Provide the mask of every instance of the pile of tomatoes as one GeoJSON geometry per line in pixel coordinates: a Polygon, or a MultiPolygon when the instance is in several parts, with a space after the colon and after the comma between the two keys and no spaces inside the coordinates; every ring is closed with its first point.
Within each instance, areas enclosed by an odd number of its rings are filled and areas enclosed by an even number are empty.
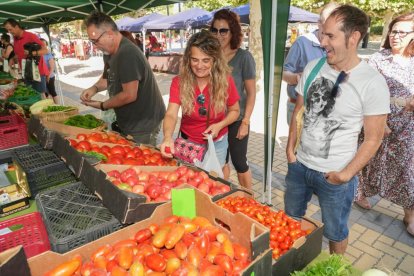
{"type": "Polygon", "coordinates": [[[131,238],[119,241],[111,245],[107,244],[93,252],[88,261],[84,262],[80,256],[76,256],[71,260],[61,264],[45,274],[49,276],[66,275],[93,275],[97,276],[118,275],[128,275],[132,276],[143,275],[191,275],[210,276],[239,275],[250,264],[250,255],[247,248],[237,243],[233,243],[227,235],[203,217],[196,217],[192,219],[183,217],[173,216],[166,218],[163,225],[151,224],[146,228],[140,230],[131,238]]]}
{"type": "Polygon", "coordinates": [[[218,205],[232,212],[232,213],[241,212],[254,219],[270,229],[270,246],[272,249],[272,255],[274,259],[277,259],[288,251],[296,240],[303,236],[306,236],[309,232],[301,229],[301,223],[288,216],[282,210],[276,211],[272,210],[269,206],[265,206],[251,198],[237,196],[235,197],[231,197],[225,198],[217,202],[218,205]]]}
{"type": "Polygon", "coordinates": [[[162,157],[161,153],[157,151],[146,148],[142,148],[138,146],[122,145],[99,145],[89,141],[85,140],[79,140],[69,139],[70,145],[80,152],[91,152],[99,153],[105,156],[106,160],[102,162],[104,163],[120,165],[153,166],[174,166],[178,163],[176,160],[162,157]]]}
{"type": "Polygon", "coordinates": [[[121,172],[117,170],[112,170],[107,173],[110,181],[122,190],[125,190],[146,196],[148,200],[146,201],[166,201],[171,199],[171,189],[182,184],[188,184],[212,196],[224,193],[230,191],[230,187],[224,184],[209,178],[208,174],[202,171],[194,171],[186,167],[182,166],[173,171],[155,171],[151,172],[147,171],[143,171],[138,167],[131,167],[121,172]]]}
{"type": "Polygon", "coordinates": [[[76,139],[81,141],[86,140],[84,141],[95,142],[110,143],[124,145],[130,145],[132,142],[129,141],[118,134],[117,133],[109,132],[92,132],[94,133],[85,134],[81,133],[76,136],[76,139]]]}

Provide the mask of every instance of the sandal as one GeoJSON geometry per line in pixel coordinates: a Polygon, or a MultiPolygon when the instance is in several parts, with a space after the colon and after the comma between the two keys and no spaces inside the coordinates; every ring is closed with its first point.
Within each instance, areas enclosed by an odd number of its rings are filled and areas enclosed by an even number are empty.
{"type": "Polygon", "coordinates": [[[403,222],[406,228],[407,233],[412,236],[414,237],[414,229],[412,227],[411,228],[409,224],[405,219],[404,217],[403,222]]]}
{"type": "Polygon", "coordinates": [[[370,210],[372,208],[370,203],[367,198],[362,198],[362,199],[357,201],[357,199],[355,202],[358,206],[364,209],[370,210]]]}

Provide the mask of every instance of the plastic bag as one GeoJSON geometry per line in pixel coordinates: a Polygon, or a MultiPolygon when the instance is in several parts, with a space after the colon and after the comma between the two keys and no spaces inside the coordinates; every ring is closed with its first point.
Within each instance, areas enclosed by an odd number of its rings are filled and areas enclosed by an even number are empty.
{"type": "Polygon", "coordinates": [[[208,135],[208,148],[204,156],[204,158],[202,162],[198,160],[195,160],[194,163],[196,166],[201,168],[207,171],[208,172],[212,172],[216,173],[219,177],[223,178],[224,177],[222,169],[219,161],[216,154],[214,143],[213,139],[211,135],[208,135]]]}

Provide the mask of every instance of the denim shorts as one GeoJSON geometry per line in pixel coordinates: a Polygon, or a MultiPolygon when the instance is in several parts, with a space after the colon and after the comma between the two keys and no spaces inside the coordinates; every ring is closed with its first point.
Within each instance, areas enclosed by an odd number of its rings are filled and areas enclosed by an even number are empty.
{"type": "Polygon", "coordinates": [[[336,242],[340,242],[347,238],[349,233],[348,224],[349,217],[358,182],[356,175],[349,182],[339,185],[335,185],[328,183],[323,173],[310,169],[298,161],[292,163],[288,163],[288,171],[285,180],[287,186],[284,198],[285,206],[285,211],[288,215],[299,218],[304,216],[307,208],[307,204],[310,200],[314,192],[318,197],[322,215],[322,221],[324,224],[324,236],[331,241],[336,242]]]}
{"type": "Polygon", "coordinates": [[[228,135],[227,133],[224,135],[214,142],[214,143],[216,154],[222,168],[226,163],[226,158],[228,147],[228,135]]]}

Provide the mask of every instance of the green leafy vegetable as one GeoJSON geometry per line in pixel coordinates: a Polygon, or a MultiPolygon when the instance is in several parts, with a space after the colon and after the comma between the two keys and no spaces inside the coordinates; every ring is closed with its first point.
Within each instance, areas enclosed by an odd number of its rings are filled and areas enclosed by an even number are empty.
{"type": "Polygon", "coordinates": [[[351,275],[351,271],[349,270],[353,267],[345,260],[344,260],[343,256],[334,254],[330,255],[328,259],[323,261],[318,262],[308,267],[303,271],[296,271],[292,273],[291,272],[291,276],[346,276],[351,275]]]}
{"type": "Polygon", "coordinates": [[[51,105],[53,106],[48,106],[43,109],[42,111],[45,112],[54,112],[65,111],[73,109],[73,107],[69,106],[65,106],[51,105]]]}
{"type": "Polygon", "coordinates": [[[103,125],[103,121],[98,119],[92,115],[88,114],[86,115],[76,115],[71,117],[64,122],[65,125],[67,125],[90,129],[96,128],[103,125]]]}
{"type": "Polygon", "coordinates": [[[96,158],[97,159],[105,161],[107,160],[107,157],[104,155],[103,154],[92,151],[86,151],[88,152],[83,152],[84,155],[96,158]]]}

